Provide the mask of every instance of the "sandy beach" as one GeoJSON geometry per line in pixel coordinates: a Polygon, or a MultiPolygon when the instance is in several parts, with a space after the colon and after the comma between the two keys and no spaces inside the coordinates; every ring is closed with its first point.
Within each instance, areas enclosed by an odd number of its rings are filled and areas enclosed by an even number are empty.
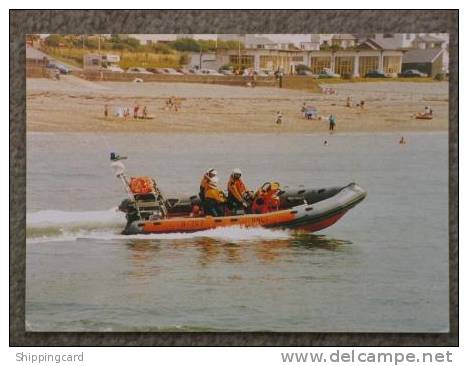
{"type": "Polygon", "coordinates": [[[435,131],[448,130],[448,82],[423,83],[405,82],[380,82],[344,83],[322,86],[335,88],[336,95],[310,93],[305,91],[263,87],[252,88],[220,85],[173,83],[93,82],[66,75],[60,81],[45,79],[27,79],[27,130],[33,132],[125,132],[192,133],[204,132],[293,133],[322,133],[328,131],[328,115],[333,112],[337,119],[336,132],[378,132],[435,131]],[[153,119],[146,120],[114,117],[114,110],[119,107],[130,107],[131,114],[135,103],[147,107],[148,113],[153,119]],[[300,110],[304,102],[317,108],[322,120],[305,120],[300,110]],[[433,120],[419,120],[414,118],[414,114],[423,111],[427,104],[435,111],[433,120]],[[181,109],[177,112],[168,110],[166,102],[171,95],[181,99],[181,109]],[[274,124],[277,110],[283,114],[283,123],[279,125],[274,124]],[[352,98],[353,108],[345,107],[348,95],[352,98]],[[109,105],[109,117],[104,117],[104,104],[109,105]],[[355,106],[362,100],[366,101],[364,110],[355,106]]]}

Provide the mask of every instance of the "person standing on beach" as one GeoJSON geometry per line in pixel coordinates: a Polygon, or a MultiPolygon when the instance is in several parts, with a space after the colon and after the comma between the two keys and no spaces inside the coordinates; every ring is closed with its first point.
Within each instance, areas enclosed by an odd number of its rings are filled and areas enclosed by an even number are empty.
{"type": "Polygon", "coordinates": [[[276,124],[280,125],[282,124],[282,120],[283,116],[281,112],[279,111],[278,110],[276,117],[276,124]]]}
{"type": "Polygon", "coordinates": [[[351,96],[348,96],[347,98],[346,107],[350,108],[351,106],[352,108],[352,101],[351,96]]]}
{"type": "Polygon", "coordinates": [[[145,106],[144,105],[142,112],[143,116],[142,114],[143,119],[147,119],[148,115],[147,111],[147,107],[145,106]]]}
{"type": "Polygon", "coordinates": [[[336,123],[336,118],[332,113],[329,117],[329,130],[331,135],[334,131],[334,130],[336,123]]]}
{"type": "Polygon", "coordinates": [[[139,105],[137,104],[135,104],[134,107],[133,114],[133,118],[136,119],[138,118],[139,105]]]}
{"type": "Polygon", "coordinates": [[[433,112],[430,106],[425,106],[424,115],[429,116],[431,116],[432,118],[433,112]]]}
{"type": "Polygon", "coordinates": [[[109,105],[105,104],[104,113],[105,118],[109,117],[108,116],[108,106],[109,105]]]}

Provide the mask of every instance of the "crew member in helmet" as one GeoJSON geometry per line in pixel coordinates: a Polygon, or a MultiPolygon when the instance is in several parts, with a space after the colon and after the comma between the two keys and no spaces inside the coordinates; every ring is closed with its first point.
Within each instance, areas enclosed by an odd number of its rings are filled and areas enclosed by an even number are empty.
{"type": "Polygon", "coordinates": [[[235,210],[238,209],[243,209],[241,208],[247,209],[249,205],[246,199],[248,196],[250,194],[241,178],[242,173],[240,169],[237,168],[232,171],[227,185],[228,193],[228,197],[227,201],[230,208],[235,210]]]}
{"type": "Polygon", "coordinates": [[[261,214],[271,212],[279,209],[280,200],[278,194],[280,191],[280,187],[279,183],[275,182],[268,182],[263,184],[261,188],[255,193],[255,195],[252,207],[252,212],[256,214],[261,214]]]}
{"type": "Polygon", "coordinates": [[[219,189],[217,185],[218,181],[217,172],[213,169],[209,169],[204,175],[200,184],[200,193],[199,193],[203,208],[206,215],[217,216],[224,216],[224,206],[226,199],[223,191],[219,189]]]}

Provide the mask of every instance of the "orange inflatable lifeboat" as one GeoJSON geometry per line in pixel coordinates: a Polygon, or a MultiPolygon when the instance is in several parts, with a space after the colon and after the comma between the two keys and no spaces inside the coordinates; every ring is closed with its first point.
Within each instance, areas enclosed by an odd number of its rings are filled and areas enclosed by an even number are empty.
{"type": "Polygon", "coordinates": [[[366,198],[366,192],[354,182],[345,186],[319,189],[290,189],[278,191],[278,205],[268,210],[264,210],[258,213],[235,212],[235,215],[226,210],[227,215],[221,217],[203,216],[203,212],[195,216],[192,209],[195,204],[198,208],[198,198],[194,196],[187,198],[169,198],[164,200],[164,210],[151,197],[154,193],[135,195],[135,199],[125,199],[118,208],[126,213],[127,221],[123,234],[176,233],[193,232],[231,226],[277,228],[298,230],[312,232],[321,230],[335,223],[350,209],[366,198]]]}

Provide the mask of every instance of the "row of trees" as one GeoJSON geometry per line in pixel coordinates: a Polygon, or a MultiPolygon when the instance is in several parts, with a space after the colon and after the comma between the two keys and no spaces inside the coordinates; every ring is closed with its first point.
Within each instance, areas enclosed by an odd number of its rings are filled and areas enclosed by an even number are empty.
{"type": "Polygon", "coordinates": [[[236,41],[197,40],[190,38],[184,38],[178,39],[172,42],[164,43],[155,43],[143,45],[136,39],[131,37],[115,35],[111,35],[111,37],[102,37],[94,35],[65,35],[51,34],[45,40],[45,45],[51,47],[59,47],[80,48],[110,50],[116,50],[142,52],[149,52],[161,54],[171,54],[179,52],[204,52],[213,51],[218,48],[229,49],[245,48],[243,44],[236,41]]]}

